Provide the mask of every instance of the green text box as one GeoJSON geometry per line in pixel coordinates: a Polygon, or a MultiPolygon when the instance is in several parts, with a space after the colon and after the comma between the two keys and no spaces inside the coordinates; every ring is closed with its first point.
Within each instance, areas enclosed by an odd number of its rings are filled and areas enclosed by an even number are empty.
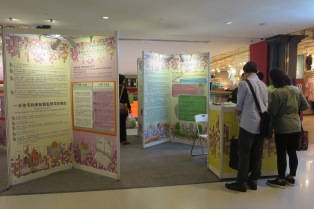
{"type": "Polygon", "coordinates": [[[179,120],[190,121],[194,121],[194,116],[198,114],[206,114],[206,106],[207,102],[206,100],[206,96],[198,96],[184,95],[180,95],[178,99],[179,115],[179,120]]]}

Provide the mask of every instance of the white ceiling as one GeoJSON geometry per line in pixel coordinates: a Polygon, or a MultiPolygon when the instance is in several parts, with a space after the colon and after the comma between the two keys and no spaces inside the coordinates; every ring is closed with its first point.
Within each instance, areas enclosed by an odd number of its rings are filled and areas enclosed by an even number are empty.
{"type": "MultiPolygon", "coordinates": [[[[236,49],[257,42],[262,38],[270,37],[279,34],[286,34],[312,27],[314,26],[314,0],[213,0],[97,0],[56,0],[52,1],[34,0],[2,0],[0,8],[0,25],[19,25],[35,27],[39,25],[50,25],[54,29],[60,29],[96,31],[118,31],[121,42],[127,42],[131,39],[148,40],[169,40],[165,42],[158,42],[162,47],[170,52],[172,47],[185,53],[200,52],[210,52],[212,56],[236,49]],[[204,41],[204,43],[188,43],[184,41],[204,41]],[[101,19],[104,16],[109,16],[108,20],[101,19]],[[13,21],[9,21],[9,17],[13,17],[13,21]],[[229,21],[233,22],[229,25],[225,25],[229,21]],[[48,19],[55,19],[52,23],[48,19]]],[[[144,41],[133,41],[134,46],[144,41]]]]}

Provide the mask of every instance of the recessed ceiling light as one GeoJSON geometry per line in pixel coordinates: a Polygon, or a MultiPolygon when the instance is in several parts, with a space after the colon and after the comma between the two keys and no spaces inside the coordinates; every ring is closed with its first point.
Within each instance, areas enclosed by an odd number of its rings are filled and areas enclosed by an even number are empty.
{"type": "Polygon", "coordinates": [[[105,16],[101,18],[105,19],[109,19],[109,17],[105,16]]]}
{"type": "Polygon", "coordinates": [[[233,23],[230,21],[229,22],[225,22],[225,24],[229,25],[233,23]]]}

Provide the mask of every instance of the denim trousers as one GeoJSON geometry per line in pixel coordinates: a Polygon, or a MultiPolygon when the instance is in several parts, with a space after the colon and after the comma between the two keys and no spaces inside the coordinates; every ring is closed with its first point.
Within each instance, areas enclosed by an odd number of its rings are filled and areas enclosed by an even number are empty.
{"type": "Polygon", "coordinates": [[[258,180],[261,175],[262,161],[264,141],[266,139],[260,135],[251,133],[240,127],[240,131],[238,141],[238,165],[237,182],[242,183],[246,182],[249,180],[258,180]]]}

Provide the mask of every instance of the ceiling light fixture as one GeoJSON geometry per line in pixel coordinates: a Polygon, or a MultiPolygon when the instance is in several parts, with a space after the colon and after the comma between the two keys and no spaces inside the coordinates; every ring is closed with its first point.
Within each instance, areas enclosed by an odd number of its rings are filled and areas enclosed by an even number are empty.
{"type": "Polygon", "coordinates": [[[8,18],[10,19],[8,20],[13,21],[13,18],[11,17],[8,18]]]}
{"type": "Polygon", "coordinates": [[[232,22],[230,21],[227,22],[224,23],[228,25],[232,24],[232,22]]]}
{"type": "Polygon", "coordinates": [[[49,19],[49,22],[53,23],[51,22],[55,21],[53,19],[49,19]]]}
{"type": "Polygon", "coordinates": [[[53,50],[56,50],[59,45],[61,42],[60,38],[59,40],[58,38],[51,46],[52,51],[53,50]]]}
{"type": "Polygon", "coordinates": [[[101,18],[105,19],[109,19],[109,17],[105,16],[101,18]]]}

